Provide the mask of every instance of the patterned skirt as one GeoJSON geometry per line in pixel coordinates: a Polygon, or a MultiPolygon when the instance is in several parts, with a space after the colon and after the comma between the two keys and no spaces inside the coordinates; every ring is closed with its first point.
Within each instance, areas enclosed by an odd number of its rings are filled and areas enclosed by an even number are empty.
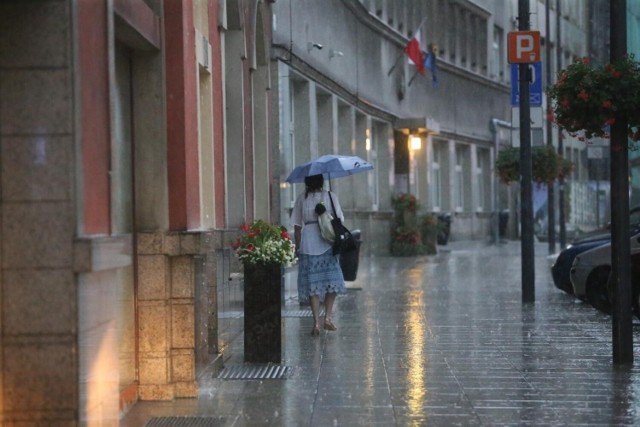
{"type": "Polygon", "coordinates": [[[307,302],[310,296],[319,296],[321,301],[323,301],[326,293],[346,294],[346,289],[344,280],[338,257],[332,254],[332,249],[328,249],[325,253],[318,255],[300,254],[298,262],[298,281],[297,281],[299,300],[301,302],[307,302]]]}

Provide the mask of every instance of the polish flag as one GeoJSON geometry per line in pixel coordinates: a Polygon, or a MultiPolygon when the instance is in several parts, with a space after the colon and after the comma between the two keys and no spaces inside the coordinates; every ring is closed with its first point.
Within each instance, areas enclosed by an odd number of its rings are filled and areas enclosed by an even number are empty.
{"type": "Polygon", "coordinates": [[[423,75],[425,74],[424,62],[423,55],[420,45],[420,31],[417,31],[412,38],[405,47],[404,51],[408,56],[410,61],[416,66],[419,73],[423,75]]]}

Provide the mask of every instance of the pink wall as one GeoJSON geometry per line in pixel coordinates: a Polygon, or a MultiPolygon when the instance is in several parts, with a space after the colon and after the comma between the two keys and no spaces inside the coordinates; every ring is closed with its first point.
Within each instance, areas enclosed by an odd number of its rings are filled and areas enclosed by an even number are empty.
{"type": "MultiPolygon", "coordinates": [[[[246,219],[248,223],[253,222],[254,206],[254,192],[253,139],[253,95],[251,81],[250,63],[249,59],[243,58],[243,85],[244,89],[243,106],[244,112],[245,166],[245,185],[246,191],[245,195],[246,215],[246,219]]],[[[254,39],[253,34],[254,30],[253,26],[246,24],[255,22],[253,18],[258,2],[254,2],[252,6],[244,9],[245,35],[246,50],[251,56],[254,49],[253,43],[254,39]]]]}
{"type": "Polygon", "coordinates": [[[220,31],[218,26],[219,12],[219,0],[209,0],[209,38],[212,50],[212,85],[213,107],[214,139],[214,175],[216,213],[215,222],[217,228],[224,228],[226,223],[225,206],[225,174],[224,151],[224,130],[222,65],[220,31]]]}
{"type": "Polygon", "coordinates": [[[84,235],[110,234],[110,182],[109,178],[110,138],[108,59],[107,10],[106,0],[78,1],[79,60],[80,66],[80,98],[83,175],[83,193],[84,235]]]}
{"type": "Polygon", "coordinates": [[[198,154],[197,87],[195,41],[195,32],[193,18],[193,6],[191,0],[164,1],[166,66],[167,114],[167,149],[169,200],[169,225],[171,230],[183,230],[199,228],[200,222],[199,173],[198,154]]]}

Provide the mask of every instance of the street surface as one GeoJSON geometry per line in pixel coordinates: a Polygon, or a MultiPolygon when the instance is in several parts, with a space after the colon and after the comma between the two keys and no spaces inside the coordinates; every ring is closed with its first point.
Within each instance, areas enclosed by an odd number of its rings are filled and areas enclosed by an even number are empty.
{"type": "MultiPolygon", "coordinates": [[[[547,244],[536,243],[536,303],[524,307],[521,301],[520,242],[513,241],[493,247],[480,242],[451,242],[435,256],[408,258],[362,258],[357,282],[352,282],[347,295],[338,298],[335,316],[337,332],[322,332],[320,337],[310,337],[311,317],[284,317],[283,364],[291,368],[285,379],[219,379],[208,373],[201,381],[200,398],[161,402],[144,402],[137,405],[120,424],[126,427],[173,425],[179,420],[162,417],[195,417],[181,420],[184,425],[235,426],[407,426],[640,425],[640,359],[639,354],[640,328],[634,326],[636,366],[623,368],[612,366],[611,319],[553,287],[547,259],[547,244]]],[[[233,355],[224,367],[242,366],[242,338],[234,341],[233,355]]],[[[288,302],[285,312],[301,308],[294,302],[288,302]]]]}

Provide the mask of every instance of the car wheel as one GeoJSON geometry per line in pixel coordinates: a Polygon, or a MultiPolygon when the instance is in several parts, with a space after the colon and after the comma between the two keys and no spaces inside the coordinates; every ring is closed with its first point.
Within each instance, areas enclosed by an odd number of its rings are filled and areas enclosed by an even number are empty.
{"type": "Polygon", "coordinates": [[[612,305],[609,288],[610,272],[610,267],[599,267],[590,274],[587,280],[586,292],[587,300],[593,307],[602,312],[611,315],[612,305]]]}

